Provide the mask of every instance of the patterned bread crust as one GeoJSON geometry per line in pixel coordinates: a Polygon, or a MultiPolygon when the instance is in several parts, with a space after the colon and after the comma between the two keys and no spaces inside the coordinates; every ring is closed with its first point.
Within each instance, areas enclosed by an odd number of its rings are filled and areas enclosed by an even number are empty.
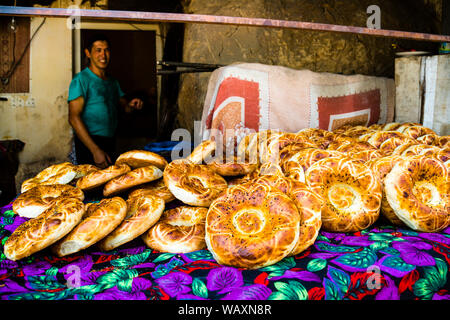
{"type": "Polygon", "coordinates": [[[402,161],[397,163],[390,172],[386,175],[385,182],[385,190],[387,199],[390,205],[397,215],[406,225],[414,230],[425,232],[439,232],[448,226],[450,222],[450,178],[448,168],[439,160],[429,157],[419,155],[409,157],[402,161]]]}
{"type": "MultiPolygon", "coordinates": [[[[252,134],[244,153],[246,159],[250,159],[250,162],[263,162],[267,156],[269,139],[273,136],[279,136],[281,132],[274,130],[263,130],[252,134]]],[[[238,156],[242,157],[242,147],[238,149],[238,156]]]]}
{"type": "Polygon", "coordinates": [[[298,254],[302,252],[314,243],[317,237],[322,224],[321,219],[321,212],[324,201],[321,197],[310,189],[306,184],[287,178],[271,175],[266,175],[254,180],[253,183],[266,185],[277,188],[290,197],[296,205],[300,216],[300,221],[299,238],[296,245],[290,254],[290,256],[298,254]]]}
{"type": "Polygon", "coordinates": [[[435,145],[439,147],[440,146],[439,143],[440,137],[436,134],[432,133],[434,134],[427,134],[417,137],[416,140],[419,144],[435,145]]]}
{"type": "Polygon", "coordinates": [[[53,205],[36,218],[28,220],[21,224],[11,235],[4,244],[4,253],[7,258],[14,261],[22,259],[50,246],[70,232],[80,221],[85,211],[85,206],[81,200],[74,198],[63,198],[55,201],[53,205]]]}
{"type": "Polygon", "coordinates": [[[444,163],[450,163],[450,147],[447,148],[443,149],[442,149],[438,151],[434,152],[432,156],[441,161],[444,163]]]}
{"type": "Polygon", "coordinates": [[[180,206],[176,208],[164,211],[159,221],[145,233],[142,235],[142,239],[148,247],[160,252],[181,253],[185,253],[205,249],[205,220],[208,209],[201,207],[180,206]]]}
{"type": "Polygon", "coordinates": [[[202,164],[203,162],[204,161],[209,159],[213,154],[216,150],[217,146],[216,141],[210,139],[208,140],[203,141],[193,149],[190,155],[185,158],[195,164],[202,164]]]}
{"type": "Polygon", "coordinates": [[[260,168],[257,168],[256,170],[248,174],[228,180],[227,185],[229,187],[231,187],[237,185],[246,183],[251,181],[254,179],[259,177],[260,175],[260,168]]]}
{"type": "Polygon", "coordinates": [[[385,124],[382,128],[383,131],[393,131],[400,127],[403,124],[396,122],[393,122],[385,124]]]}
{"type": "Polygon", "coordinates": [[[358,138],[366,134],[370,134],[377,131],[361,125],[357,126],[354,126],[341,133],[343,133],[348,136],[355,138],[358,138]]]}
{"type": "Polygon", "coordinates": [[[335,150],[340,147],[342,146],[356,143],[358,140],[349,136],[347,136],[344,134],[339,134],[335,133],[334,135],[327,138],[328,142],[326,149],[329,150],[335,150]]]}
{"type": "Polygon", "coordinates": [[[383,142],[390,138],[396,137],[401,139],[405,139],[408,137],[407,136],[403,134],[396,131],[379,131],[372,133],[367,142],[376,148],[379,148],[383,142]]]}
{"type": "Polygon", "coordinates": [[[77,174],[76,166],[68,162],[63,162],[65,163],[56,164],[46,168],[40,172],[34,177],[26,180],[22,183],[21,188],[21,194],[32,188],[38,185],[63,184],[67,184],[75,178],[77,174]]]}
{"type": "Polygon", "coordinates": [[[164,182],[174,196],[178,199],[186,204],[194,206],[209,206],[214,199],[224,190],[227,188],[227,183],[224,178],[216,173],[206,165],[195,164],[185,159],[179,159],[171,162],[165,169],[163,173],[164,182]]]}
{"type": "Polygon", "coordinates": [[[333,157],[340,157],[346,155],[342,152],[334,150],[324,150],[316,148],[308,148],[297,152],[290,157],[284,159],[281,163],[281,167],[285,175],[294,179],[301,182],[305,182],[304,173],[311,165],[320,160],[324,158],[333,157]]]}
{"type": "Polygon", "coordinates": [[[414,140],[406,137],[391,137],[382,142],[378,149],[379,151],[385,155],[391,155],[396,148],[407,143],[412,143],[412,144],[416,143],[414,140]]]}
{"type": "Polygon", "coordinates": [[[410,127],[415,126],[421,126],[421,124],[413,122],[405,122],[407,123],[402,123],[399,127],[394,130],[397,131],[401,133],[402,133],[407,129],[410,127]]]}
{"type": "Polygon", "coordinates": [[[124,219],[119,226],[98,243],[98,247],[102,250],[109,251],[140,236],[157,222],[160,218],[165,207],[165,203],[163,199],[152,195],[144,195],[139,197],[134,197],[127,199],[127,212],[124,219]]]}
{"type": "Polygon", "coordinates": [[[138,186],[132,189],[128,195],[129,199],[136,196],[138,197],[144,195],[153,195],[161,198],[167,203],[176,199],[165,184],[163,179],[157,179],[157,180],[147,183],[138,186]]]}
{"type": "Polygon", "coordinates": [[[431,146],[426,144],[415,144],[417,145],[412,145],[405,149],[401,154],[403,156],[423,155],[430,156],[435,153],[441,150],[441,148],[435,146],[431,146]]]}
{"type": "Polygon", "coordinates": [[[381,204],[382,193],[381,184],[370,168],[363,164],[348,157],[342,157],[338,158],[326,158],[318,161],[309,168],[305,174],[307,184],[327,202],[322,211],[322,225],[325,230],[335,232],[355,232],[367,228],[375,222],[378,218],[381,204]]]}
{"type": "Polygon", "coordinates": [[[379,158],[373,159],[367,162],[367,166],[369,166],[380,181],[382,186],[382,190],[381,211],[382,215],[395,226],[405,227],[405,225],[397,216],[387,200],[385,191],[384,186],[384,180],[386,176],[392,169],[395,164],[403,159],[401,156],[386,156],[379,158]]]}
{"type": "Polygon", "coordinates": [[[446,136],[441,136],[439,137],[438,146],[442,148],[450,148],[450,136],[448,135],[446,136]]]}
{"type": "Polygon", "coordinates": [[[378,124],[376,123],[371,125],[367,128],[374,130],[378,130],[378,131],[382,130],[384,126],[383,124],[378,124]]]}
{"type": "Polygon", "coordinates": [[[162,177],[163,173],[158,167],[152,165],[148,165],[150,166],[140,167],[135,169],[117,177],[112,179],[106,183],[103,189],[103,195],[106,197],[120,193],[133,187],[139,185],[153,181],[158,179],[162,177]]]}
{"type": "Polygon", "coordinates": [[[115,164],[118,165],[125,164],[134,169],[136,168],[148,166],[152,165],[157,167],[162,170],[167,164],[167,160],[162,156],[153,152],[145,150],[132,150],[121,154],[116,160],[115,164]]]}
{"type": "Polygon", "coordinates": [[[403,134],[411,138],[416,139],[419,137],[420,137],[427,134],[435,134],[435,132],[431,129],[428,128],[421,125],[417,126],[411,126],[407,128],[403,131],[403,134]]]}
{"type": "Polygon", "coordinates": [[[296,246],[299,238],[300,215],[294,201],[279,189],[261,184],[256,184],[251,182],[229,188],[210,205],[206,219],[206,241],[207,247],[217,262],[221,264],[249,269],[259,268],[276,263],[291,253],[296,246]]]}
{"type": "Polygon", "coordinates": [[[363,150],[365,151],[347,152],[346,155],[354,160],[359,162],[364,163],[370,160],[375,159],[382,157],[383,157],[383,153],[378,150],[363,150]]]}
{"type": "Polygon", "coordinates": [[[207,164],[213,171],[222,176],[236,176],[248,174],[252,172],[257,169],[259,165],[256,162],[252,163],[248,162],[240,161],[239,157],[235,156],[233,157],[224,157],[224,159],[217,159],[207,164]]]}
{"type": "Polygon", "coordinates": [[[81,164],[75,166],[76,174],[75,179],[78,179],[86,175],[91,172],[100,170],[100,168],[90,164],[81,164]]]}
{"type": "Polygon", "coordinates": [[[13,211],[20,216],[28,218],[35,218],[41,214],[47,209],[52,206],[55,201],[60,198],[74,198],[84,201],[84,192],[80,189],[69,185],[57,184],[53,185],[39,185],[19,195],[14,201],[12,205],[13,211]]]}
{"type": "Polygon", "coordinates": [[[409,142],[402,144],[398,146],[392,151],[391,155],[402,155],[403,152],[410,147],[414,145],[416,145],[419,143],[416,141],[412,142],[409,142]]]}
{"type": "Polygon", "coordinates": [[[350,152],[356,152],[370,150],[376,150],[376,148],[366,141],[356,141],[354,142],[349,144],[345,144],[337,147],[335,150],[338,151],[345,153],[350,152]]]}
{"type": "Polygon", "coordinates": [[[96,171],[91,172],[84,176],[79,179],[76,184],[77,187],[83,190],[90,190],[103,185],[109,181],[132,170],[128,165],[124,164],[120,165],[112,165],[104,169],[96,171]]]}
{"type": "Polygon", "coordinates": [[[271,162],[273,163],[279,161],[281,158],[281,151],[289,146],[297,145],[297,149],[312,148],[317,148],[317,145],[311,141],[310,141],[308,137],[302,134],[280,132],[276,134],[271,134],[267,141],[267,148],[266,153],[261,155],[262,162],[271,162]]]}
{"type": "Polygon", "coordinates": [[[306,137],[308,141],[310,141],[322,149],[326,149],[330,141],[335,134],[332,132],[323,129],[313,128],[305,128],[297,132],[297,134],[302,135],[306,137]]]}
{"type": "Polygon", "coordinates": [[[86,208],[86,212],[83,217],[81,222],[68,234],[62,239],[55,244],[52,248],[53,253],[60,257],[75,253],[89,247],[103,238],[114,230],[122,221],[125,217],[127,210],[127,204],[122,198],[118,197],[102,199],[99,203],[93,203],[86,208]]]}

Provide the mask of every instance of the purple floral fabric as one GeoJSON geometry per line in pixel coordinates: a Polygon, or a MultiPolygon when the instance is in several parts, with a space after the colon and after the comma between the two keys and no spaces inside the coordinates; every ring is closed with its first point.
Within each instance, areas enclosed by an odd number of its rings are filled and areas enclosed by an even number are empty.
{"type": "MultiPolygon", "coordinates": [[[[276,264],[255,270],[249,270],[219,265],[207,249],[184,254],[161,253],[147,248],[141,240],[137,239],[110,252],[100,252],[94,247],[63,258],[54,257],[48,249],[16,262],[8,260],[2,252],[0,258],[0,300],[42,299],[47,300],[221,300],[440,300],[450,300],[450,288],[448,278],[448,268],[450,260],[450,227],[440,233],[423,233],[378,224],[366,230],[350,234],[321,232],[314,245],[298,255],[286,258],[276,264]]],[[[14,215],[9,204],[0,210],[0,239],[2,246],[11,233],[26,219],[14,215]]]]}

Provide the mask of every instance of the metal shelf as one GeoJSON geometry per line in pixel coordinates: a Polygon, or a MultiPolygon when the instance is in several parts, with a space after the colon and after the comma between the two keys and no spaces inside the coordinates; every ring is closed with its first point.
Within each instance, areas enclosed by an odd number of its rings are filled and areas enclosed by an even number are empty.
{"type": "Polygon", "coordinates": [[[0,16],[11,16],[34,17],[38,16],[45,17],[52,17],[67,18],[76,15],[84,18],[115,21],[144,22],[194,23],[250,26],[259,27],[278,28],[299,29],[317,31],[344,33],[349,33],[363,35],[407,39],[434,42],[450,42],[450,36],[433,34],[381,29],[374,29],[362,27],[327,24],[297,21],[270,19],[209,15],[176,13],[150,12],[107,10],[78,9],[80,10],[57,8],[14,7],[11,6],[0,6],[0,16]]]}

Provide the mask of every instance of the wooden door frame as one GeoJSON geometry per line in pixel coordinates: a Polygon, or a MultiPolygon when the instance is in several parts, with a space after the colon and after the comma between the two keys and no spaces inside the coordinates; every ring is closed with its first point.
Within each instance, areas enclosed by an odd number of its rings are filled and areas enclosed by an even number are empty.
{"type": "MultiPolygon", "coordinates": [[[[104,30],[115,30],[120,31],[124,30],[137,31],[135,30],[144,31],[155,31],[156,35],[155,37],[156,45],[155,43],[156,53],[156,61],[162,61],[164,44],[164,38],[161,36],[163,32],[161,28],[160,24],[152,24],[136,23],[120,22],[86,21],[81,20],[78,28],[74,28],[72,32],[72,39],[73,46],[72,51],[73,59],[72,57],[73,65],[73,75],[81,71],[82,60],[81,51],[81,29],[104,30]]],[[[161,77],[156,76],[157,96],[157,106],[156,125],[159,126],[160,112],[161,77]]]]}

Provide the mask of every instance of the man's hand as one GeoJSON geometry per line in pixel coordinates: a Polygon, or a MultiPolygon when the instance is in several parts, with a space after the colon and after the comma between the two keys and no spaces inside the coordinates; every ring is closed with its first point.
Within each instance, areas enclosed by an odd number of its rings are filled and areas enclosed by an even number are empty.
{"type": "Polygon", "coordinates": [[[96,166],[102,169],[103,169],[109,166],[112,162],[108,154],[99,148],[93,152],[93,158],[96,166]]]}
{"type": "Polygon", "coordinates": [[[138,110],[142,109],[143,105],[143,101],[142,100],[138,98],[135,98],[128,102],[128,107],[133,110],[138,110]]]}

